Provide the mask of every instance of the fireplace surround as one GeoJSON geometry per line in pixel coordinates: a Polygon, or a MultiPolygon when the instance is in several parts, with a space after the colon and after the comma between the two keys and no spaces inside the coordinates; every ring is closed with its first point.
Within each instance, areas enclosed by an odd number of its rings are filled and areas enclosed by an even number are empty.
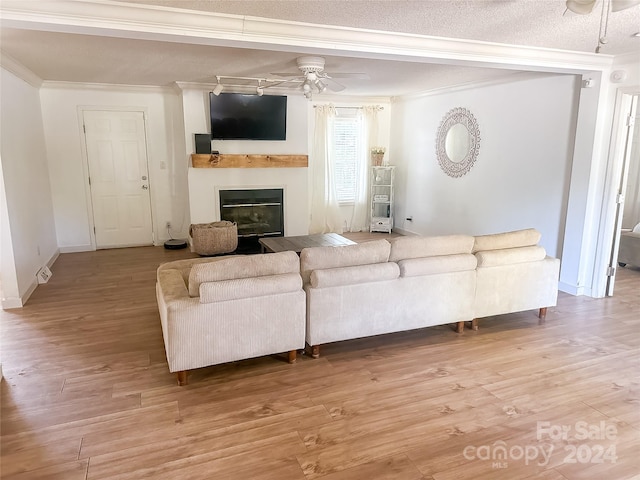
{"type": "Polygon", "coordinates": [[[259,238],[265,237],[284,236],[284,222],[283,189],[278,188],[274,189],[237,189],[219,190],[220,219],[231,221],[237,224],[239,244],[239,250],[259,250],[259,238]]]}

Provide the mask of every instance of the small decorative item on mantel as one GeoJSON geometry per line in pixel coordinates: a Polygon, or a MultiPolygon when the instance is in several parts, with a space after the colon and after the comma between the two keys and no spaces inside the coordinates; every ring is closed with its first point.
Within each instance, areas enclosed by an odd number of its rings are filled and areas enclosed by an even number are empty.
{"type": "Polygon", "coordinates": [[[371,148],[371,157],[373,166],[382,166],[383,164],[384,155],[386,151],[385,147],[380,147],[376,146],[371,148]]]}

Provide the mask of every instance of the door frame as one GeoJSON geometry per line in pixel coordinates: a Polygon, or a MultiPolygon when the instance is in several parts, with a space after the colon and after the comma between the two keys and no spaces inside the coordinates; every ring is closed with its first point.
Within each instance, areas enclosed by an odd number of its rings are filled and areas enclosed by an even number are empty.
{"type": "MultiPolygon", "coordinates": [[[[608,269],[612,261],[614,269],[617,264],[617,251],[618,245],[614,245],[616,220],[618,216],[618,205],[616,199],[621,183],[623,173],[624,156],[626,149],[626,141],[622,142],[619,141],[623,136],[626,140],[626,119],[633,96],[637,96],[640,103],[640,89],[636,87],[623,87],[616,90],[615,101],[612,116],[612,127],[607,158],[607,170],[605,178],[605,185],[602,208],[600,216],[598,237],[596,246],[595,265],[593,276],[592,297],[599,298],[607,296],[609,282],[608,269]]],[[[615,281],[615,277],[612,281],[611,292],[615,281]]]]}
{"type": "Polygon", "coordinates": [[[87,147],[86,142],[86,136],[84,130],[84,112],[93,111],[126,112],[138,112],[143,114],[145,138],[145,146],[148,178],[151,219],[152,244],[156,245],[156,221],[153,181],[153,177],[149,163],[148,122],[148,109],[144,107],[110,106],[84,106],[82,105],[77,107],[78,122],[79,133],[81,140],[81,152],[82,160],[83,178],[85,193],[85,199],[87,207],[87,217],[89,228],[90,250],[94,251],[97,250],[97,246],[95,230],[94,209],[89,180],[90,173],[87,147]]]}

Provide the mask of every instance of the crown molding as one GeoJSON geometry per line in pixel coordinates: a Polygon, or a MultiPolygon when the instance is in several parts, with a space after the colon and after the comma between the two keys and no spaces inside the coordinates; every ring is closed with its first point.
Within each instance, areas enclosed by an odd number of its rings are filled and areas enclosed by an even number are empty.
{"type": "Polygon", "coordinates": [[[37,89],[39,89],[43,83],[43,80],[25,66],[10,56],[3,52],[0,56],[0,66],[6,70],[12,73],[30,85],[37,89]]]}
{"type": "Polygon", "coordinates": [[[616,67],[620,65],[635,65],[640,69],[640,54],[637,52],[628,52],[628,53],[616,55],[613,61],[613,67],[616,67]]]}
{"type": "Polygon", "coordinates": [[[58,0],[54,2],[45,0],[3,0],[0,4],[0,26],[19,28],[37,28],[42,30],[206,45],[291,51],[300,54],[326,54],[456,65],[519,69],[565,73],[579,73],[587,71],[601,71],[611,67],[614,57],[610,55],[521,46],[411,34],[305,23],[173,8],[160,6],[101,0],[58,0]]]}
{"type": "Polygon", "coordinates": [[[130,93],[166,93],[174,91],[171,86],[132,85],[116,84],[94,83],[59,81],[43,81],[41,87],[49,89],[74,90],[82,90],[105,91],[111,92],[118,91],[130,93]]]}
{"type": "Polygon", "coordinates": [[[408,95],[396,96],[392,98],[392,103],[400,103],[404,101],[413,100],[426,97],[453,93],[468,90],[505,84],[559,75],[563,74],[540,72],[515,72],[506,74],[497,78],[493,78],[489,80],[468,82],[460,84],[437,88],[421,92],[413,93],[408,95]]]}

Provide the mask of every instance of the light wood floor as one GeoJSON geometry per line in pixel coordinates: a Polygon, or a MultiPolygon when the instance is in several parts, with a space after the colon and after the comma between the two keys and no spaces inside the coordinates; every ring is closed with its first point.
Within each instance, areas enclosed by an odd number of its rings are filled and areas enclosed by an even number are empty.
{"type": "Polygon", "coordinates": [[[629,479],[640,472],[640,389],[638,380],[640,335],[640,269],[620,269],[615,298],[597,299],[560,295],[558,306],[549,310],[545,325],[539,325],[534,311],[481,320],[479,332],[467,330],[460,336],[447,326],[326,345],[317,361],[303,355],[293,366],[277,355],[197,370],[190,375],[190,385],[178,388],[167,367],[154,291],[155,271],[159,263],[192,255],[188,252],[149,247],[61,255],[55,264],[51,281],[37,289],[26,307],[1,313],[2,353],[1,467],[3,479],[119,480],[128,479],[293,479],[408,479],[629,479]],[[503,446],[508,450],[505,459],[488,460],[503,446]],[[547,435],[563,428],[571,428],[564,439],[547,435]],[[591,427],[593,439],[581,439],[582,427],[591,427]],[[548,463],[541,455],[553,447],[548,463]]]}

